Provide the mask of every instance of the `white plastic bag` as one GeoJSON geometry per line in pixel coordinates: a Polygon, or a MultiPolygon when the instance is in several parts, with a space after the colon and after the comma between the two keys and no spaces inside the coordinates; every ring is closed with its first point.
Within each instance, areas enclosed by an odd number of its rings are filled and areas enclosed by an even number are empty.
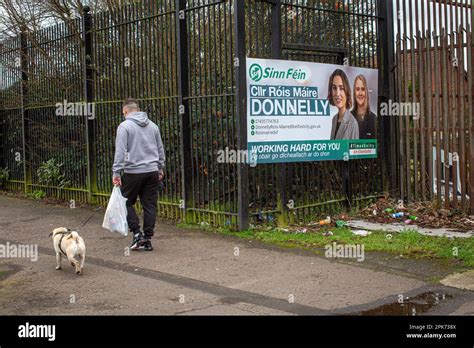
{"type": "Polygon", "coordinates": [[[124,236],[128,235],[127,213],[126,204],[127,198],[122,196],[120,188],[117,186],[115,186],[110,197],[103,221],[102,227],[111,231],[111,232],[118,233],[124,236]]]}

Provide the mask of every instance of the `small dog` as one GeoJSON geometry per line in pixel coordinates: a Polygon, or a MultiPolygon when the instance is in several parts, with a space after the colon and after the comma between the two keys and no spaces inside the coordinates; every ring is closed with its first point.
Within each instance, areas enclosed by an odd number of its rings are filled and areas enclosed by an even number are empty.
{"type": "Polygon", "coordinates": [[[53,238],[53,244],[56,254],[56,264],[57,262],[56,270],[60,270],[61,268],[62,255],[66,256],[69,261],[70,261],[72,266],[75,267],[75,271],[77,275],[82,275],[84,266],[85,258],[85,254],[86,250],[84,241],[77,232],[63,227],[54,229],[49,236],[53,238]],[[76,260],[75,256],[80,256],[80,262],[76,260]]]}

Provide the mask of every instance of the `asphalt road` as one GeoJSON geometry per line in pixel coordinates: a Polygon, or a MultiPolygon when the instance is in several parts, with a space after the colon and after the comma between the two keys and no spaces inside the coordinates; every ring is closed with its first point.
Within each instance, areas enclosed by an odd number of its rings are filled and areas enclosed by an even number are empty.
{"type": "Polygon", "coordinates": [[[386,307],[385,314],[399,314],[397,304],[400,298],[423,298],[422,294],[437,293],[440,299],[434,306],[420,304],[417,314],[474,314],[474,292],[444,286],[431,281],[451,274],[454,270],[434,261],[407,260],[386,254],[367,253],[364,261],[325,258],[306,251],[290,250],[212,233],[180,228],[164,223],[158,225],[153,243],[155,250],[151,252],[127,252],[132,237],[121,237],[101,228],[103,211],[93,212],[87,209],[48,205],[34,201],[0,195],[0,245],[20,245],[37,246],[37,259],[9,257],[0,258],[0,315],[118,314],[177,315],[310,315],[357,314],[386,307]],[[92,219],[79,231],[88,248],[84,276],[76,276],[66,261],[61,271],[55,270],[55,259],[52,242],[48,235],[54,228],[62,226],[72,228],[79,226],[93,214],[92,219]]]}

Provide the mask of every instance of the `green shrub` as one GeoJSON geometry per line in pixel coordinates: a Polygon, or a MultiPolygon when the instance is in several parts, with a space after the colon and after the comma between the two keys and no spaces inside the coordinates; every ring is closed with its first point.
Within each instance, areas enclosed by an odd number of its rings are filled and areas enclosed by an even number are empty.
{"type": "Polygon", "coordinates": [[[10,175],[8,168],[0,168],[0,182],[4,182],[8,180],[9,178],[9,173],[10,175]]]}
{"type": "Polygon", "coordinates": [[[40,184],[53,187],[62,188],[70,184],[63,173],[62,170],[63,163],[60,163],[53,158],[40,165],[37,171],[37,173],[40,184]]]}
{"type": "Polygon", "coordinates": [[[44,191],[40,190],[36,190],[36,191],[27,194],[28,197],[33,198],[38,200],[43,198],[47,195],[46,194],[44,191]]]}
{"type": "Polygon", "coordinates": [[[0,187],[4,188],[5,183],[9,178],[9,173],[10,175],[8,168],[0,168],[0,187]]]}

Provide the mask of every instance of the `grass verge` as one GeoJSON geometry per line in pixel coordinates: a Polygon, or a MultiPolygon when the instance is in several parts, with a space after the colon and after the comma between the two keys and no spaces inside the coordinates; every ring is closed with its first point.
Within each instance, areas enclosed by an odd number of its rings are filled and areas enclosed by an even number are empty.
{"type": "Polygon", "coordinates": [[[231,231],[227,229],[204,228],[200,226],[181,224],[180,227],[199,229],[250,240],[257,240],[262,242],[287,248],[295,248],[313,251],[318,254],[324,255],[324,247],[333,243],[342,244],[363,244],[365,252],[375,251],[392,253],[409,258],[417,258],[438,259],[462,263],[459,265],[469,268],[474,267],[474,238],[454,238],[426,236],[412,230],[401,233],[388,233],[384,231],[378,231],[364,237],[355,235],[347,228],[332,228],[333,235],[329,236],[322,235],[328,230],[320,230],[316,232],[298,233],[283,231],[279,229],[257,230],[249,230],[238,232],[231,231]]]}

